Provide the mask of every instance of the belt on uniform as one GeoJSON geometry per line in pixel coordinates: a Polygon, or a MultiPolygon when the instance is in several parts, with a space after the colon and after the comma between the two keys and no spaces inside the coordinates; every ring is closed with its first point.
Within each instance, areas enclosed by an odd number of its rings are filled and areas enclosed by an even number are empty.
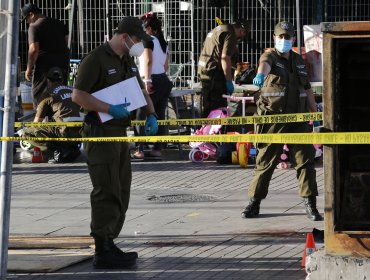
{"type": "Polygon", "coordinates": [[[84,119],[84,117],[82,116],[78,117],[70,117],[62,118],[62,121],[65,122],[82,122],[84,119]]]}
{"type": "Polygon", "coordinates": [[[285,92],[264,92],[260,94],[262,95],[260,96],[267,97],[281,97],[285,96],[285,92]]]}
{"type": "MultiPolygon", "coordinates": [[[[285,92],[273,92],[267,93],[269,92],[265,92],[261,93],[261,96],[266,97],[281,97],[285,96],[285,92]]],[[[300,93],[300,97],[305,97],[308,95],[305,93],[300,93]]]]}

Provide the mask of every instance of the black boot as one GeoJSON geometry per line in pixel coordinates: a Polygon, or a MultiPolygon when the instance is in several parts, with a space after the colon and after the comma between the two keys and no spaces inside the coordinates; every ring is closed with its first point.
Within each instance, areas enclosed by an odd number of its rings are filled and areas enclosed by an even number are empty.
{"type": "Polygon", "coordinates": [[[241,214],[243,218],[252,218],[258,216],[259,214],[261,199],[251,198],[249,204],[244,210],[241,214]]]}
{"type": "Polygon", "coordinates": [[[138,255],[136,252],[128,252],[126,253],[120,250],[114,243],[112,239],[105,239],[95,238],[95,252],[93,260],[93,266],[96,268],[108,269],[119,268],[131,268],[135,266],[138,255]]]}
{"type": "Polygon", "coordinates": [[[80,150],[78,146],[79,145],[69,146],[71,145],[68,145],[64,146],[60,146],[54,150],[53,158],[49,160],[49,163],[70,163],[75,161],[80,155],[80,150]]]}
{"type": "Polygon", "coordinates": [[[318,211],[316,207],[316,196],[310,196],[308,197],[304,197],[304,202],[306,209],[306,213],[308,218],[313,221],[319,221],[323,220],[323,218],[318,211]]]}

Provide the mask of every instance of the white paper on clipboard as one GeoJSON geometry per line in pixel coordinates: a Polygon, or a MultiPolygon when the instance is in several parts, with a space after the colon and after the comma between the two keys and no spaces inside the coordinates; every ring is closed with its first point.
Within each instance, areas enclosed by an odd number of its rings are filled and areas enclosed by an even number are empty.
{"type": "MultiPolygon", "coordinates": [[[[145,98],[136,77],[133,77],[120,82],[93,93],[92,95],[98,99],[107,103],[114,105],[126,103],[131,103],[127,108],[128,111],[132,111],[141,107],[147,105],[145,98]]],[[[109,114],[101,112],[98,112],[101,122],[105,122],[112,119],[114,118],[109,114]]]]}

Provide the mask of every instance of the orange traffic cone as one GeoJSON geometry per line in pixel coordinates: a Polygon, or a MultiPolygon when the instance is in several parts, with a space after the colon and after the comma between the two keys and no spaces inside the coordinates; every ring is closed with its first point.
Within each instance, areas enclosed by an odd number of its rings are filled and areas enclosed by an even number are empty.
{"type": "Polygon", "coordinates": [[[311,254],[316,251],[316,248],[313,235],[312,233],[307,233],[305,249],[304,250],[303,256],[301,264],[302,267],[305,267],[306,261],[306,257],[310,255],[311,254]]]}
{"type": "Polygon", "coordinates": [[[43,162],[42,152],[41,154],[40,148],[35,146],[34,149],[32,159],[32,163],[39,163],[43,162]]]}

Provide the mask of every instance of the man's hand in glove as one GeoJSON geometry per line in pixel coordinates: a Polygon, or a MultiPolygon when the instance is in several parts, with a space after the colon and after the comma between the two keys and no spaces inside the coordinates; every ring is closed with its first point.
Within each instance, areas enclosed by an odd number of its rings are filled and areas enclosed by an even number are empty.
{"type": "Polygon", "coordinates": [[[259,87],[260,89],[263,85],[264,81],[264,74],[262,73],[258,73],[253,80],[253,84],[259,87]]]}
{"type": "Polygon", "coordinates": [[[127,105],[128,106],[131,104],[129,103],[122,103],[124,104],[110,105],[108,112],[114,119],[123,119],[129,117],[130,113],[127,109],[127,105]]]}
{"type": "Polygon", "coordinates": [[[226,87],[227,93],[228,95],[232,95],[232,94],[234,91],[234,86],[232,81],[231,80],[227,80],[226,83],[226,87]]]}

